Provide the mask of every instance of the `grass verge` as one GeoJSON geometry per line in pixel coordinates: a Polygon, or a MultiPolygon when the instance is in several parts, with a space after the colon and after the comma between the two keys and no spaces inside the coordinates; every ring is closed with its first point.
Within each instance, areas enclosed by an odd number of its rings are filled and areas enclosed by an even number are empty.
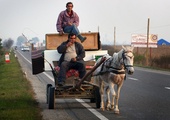
{"type": "Polygon", "coordinates": [[[30,83],[29,82],[24,76],[20,66],[17,60],[14,55],[14,53],[11,53],[10,58],[10,63],[5,63],[5,59],[3,64],[0,64],[0,120],[41,120],[42,118],[41,114],[40,113],[40,107],[39,109],[38,104],[36,101],[34,97],[34,93],[30,83]]]}

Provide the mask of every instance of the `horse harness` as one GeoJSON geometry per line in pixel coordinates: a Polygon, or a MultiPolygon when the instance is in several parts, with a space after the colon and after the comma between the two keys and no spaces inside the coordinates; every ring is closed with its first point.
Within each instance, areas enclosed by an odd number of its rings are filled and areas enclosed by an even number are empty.
{"type": "MultiPolygon", "coordinates": [[[[117,74],[125,74],[126,73],[125,70],[127,67],[134,67],[131,65],[125,65],[124,60],[126,59],[125,55],[126,57],[125,53],[131,52],[133,51],[125,51],[127,52],[123,52],[122,55],[123,63],[120,63],[124,65],[123,66],[122,68],[118,68],[111,66],[112,62],[114,58],[112,57],[109,58],[103,63],[100,71],[96,76],[99,75],[101,75],[107,72],[111,72],[117,74]],[[105,67],[108,69],[104,70],[104,68],[105,67]]],[[[125,76],[126,78],[126,75],[125,76]]]]}

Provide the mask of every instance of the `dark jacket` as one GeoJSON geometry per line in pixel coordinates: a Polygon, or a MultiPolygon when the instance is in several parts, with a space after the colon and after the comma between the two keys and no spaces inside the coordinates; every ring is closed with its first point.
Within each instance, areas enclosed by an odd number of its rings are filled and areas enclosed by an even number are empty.
{"type": "MultiPolygon", "coordinates": [[[[62,43],[61,45],[57,47],[58,53],[62,54],[59,60],[58,66],[59,64],[59,67],[64,60],[64,58],[66,51],[67,47],[66,46],[69,41],[67,39],[67,41],[62,43]]],[[[83,59],[85,56],[85,51],[83,47],[80,43],[76,42],[75,43],[75,47],[77,55],[76,60],[77,58],[77,61],[83,60],[83,59]]]]}

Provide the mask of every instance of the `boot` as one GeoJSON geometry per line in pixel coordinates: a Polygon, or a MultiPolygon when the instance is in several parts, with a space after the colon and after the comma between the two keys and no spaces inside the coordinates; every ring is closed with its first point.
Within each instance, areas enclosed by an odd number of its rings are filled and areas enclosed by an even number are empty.
{"type": "Polygon", "coordinates": [[[79,35],[77,36],[80,40],[82,44],[86,39],[86,37],[84,37],[79,34],[79,35]]]}

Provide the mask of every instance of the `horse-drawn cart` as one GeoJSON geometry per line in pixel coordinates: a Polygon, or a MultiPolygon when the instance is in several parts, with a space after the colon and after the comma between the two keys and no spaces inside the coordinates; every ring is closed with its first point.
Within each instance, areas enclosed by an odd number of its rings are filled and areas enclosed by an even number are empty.
{"type": "MultiPolygon", "coordinates": [[[[58,53],[56,49],[58,45],[60,45],[63,41],[67,40],[67,35],[61,36],[57,34],[46,34],[46,49],[44,52],[43,61],[44,59],[44,71],[52,71],[52,72],[54,79],[54,84],[47,84],[46,89],[46,97],[49,110],[50,109],[54,109],[55,107],[55,99],[58,99],[63,98],[61,99],[71,98],[90,99],[90,102],[96,103],[96,107],[99,108],[100,106],[100,96],[99,89],[95,83],[93,78],[92,73],[104,60],[104,58],[99,64],[95,65],[95,61],[96,57],[102,56],[106,54],[107,54],[107,50],[100,50],[99,51],[100,47],[99,33],[86,33],[82,35],[87,37],[87,39],[83,44],[85,51],[85,57],[84,59],[86,67],[87,74],[81,79],[78,78],[78,74],[77,71],[73,70],[69,70],[67,74],[66,84],[62,87],[57,86],[57,82],[58,82],[57,78],[58,72],[58,68],[57,63],[61,55],[58,53]]],[[[41,72],[36,72],[36,70],[35,66],[39,66],[37,64],[43,63],[42,62],[42,60],[38,59],[38,53],[35,51],[32,52],[32,56],[33,68],[33,74],[35,73],[39,73],[41,72]],[[37,57],[34,56],[35,52],[37,55],[37,57]]]]}

